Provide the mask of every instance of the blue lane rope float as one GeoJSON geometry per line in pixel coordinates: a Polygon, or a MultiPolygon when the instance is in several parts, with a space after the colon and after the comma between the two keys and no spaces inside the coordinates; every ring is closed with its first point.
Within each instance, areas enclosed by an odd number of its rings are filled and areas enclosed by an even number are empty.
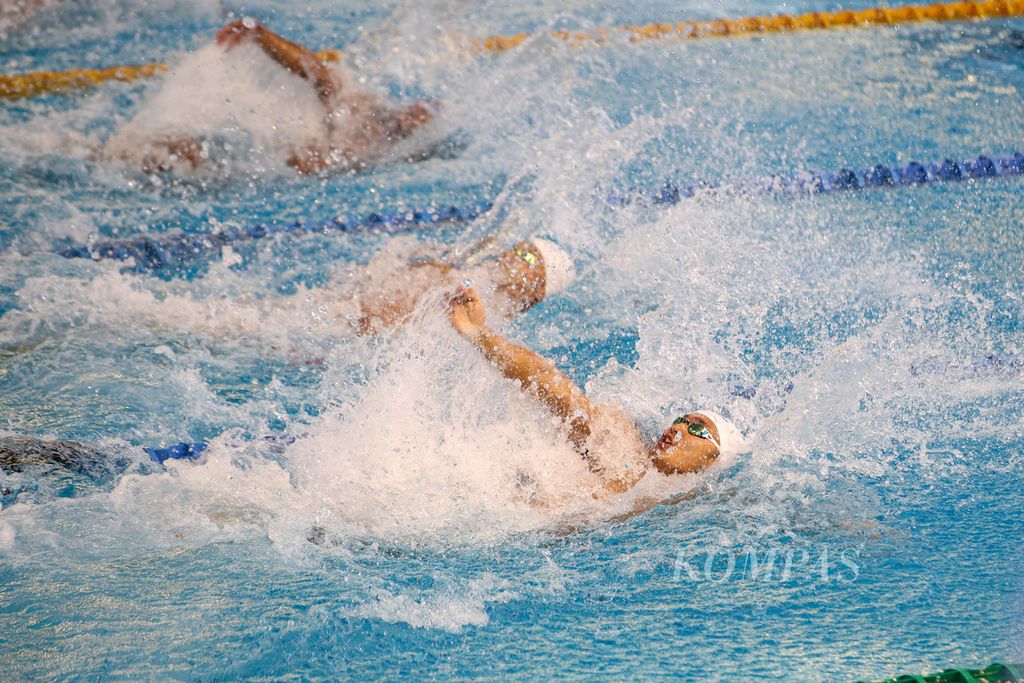
{"type": "Polygon", "coordinates": [[[177,266],[230,245],[285,234],[295,235],[337,232],[352,232],[365,229],[397,232],[432,225],[450,223],[469,223],[493,208],[492,202],[480,202],[475,204],[418,210],[390,211],[375,212],[359,218],[340,217],[318,220],[254,224],[246,227],[231,226],[209,233],[183,233],[153,237],[145,236],[97,241],[89,245],[78,244],[54,249],[57,253],[66,258],[125,261],[133,259],[137,270],[153,270],[169,266],[177,266]]]}
{"type": "MultiPolygon", "coordinates": [[[[927,374],[939,374],[956,370],[978,372],[984,369],[1024,371],[1024,355],[990,355],[962,362],[952,361],[930,361],[920,365],[911,365],[910,374],[915,377],[927,374]]],[[[164,447],[143,448],[151,460],[162,465],[168,460],[198,460],[210,444],[204,442],[183,442],[164,447]]],[[[295,442],[298,437],[283,433],[261,437],[263,441],[280,445],[289,445],[295,442]]],[[[751,400],[757,395],[757,388],[739,386],[729,390],[729,396],[751,400]]],[[[789,381],[782,389],[783,393],[788,394],[794,390],[795,384],[789,381]]]]}
{"type": "MultiPolygon", "coordinates": [[[[168,460],[198,460],[209,447],[209,442],[181,442],[170,446],[162,447],[144,447],[143,449],[151,461],[162,465],[168,460]]],[[[261,441],[279,445],[289,445],[297,440],[296,436],[281,433],[263,436],[261,441]]]]}
{"type": "Polygon", "coordinates": [[[996,156],[982,156],[961,160],[946,159],[940,162],[919,163],[915,162],[892,167],[879,164],[863,170],[844,168],[835,171],[797,174],[792,176],[775,175],[747,180],[697,183],[683,186],[668,183],[652,191],[630,190],[609,193],[606,200],[615,207],[646,200],[656,204],[675,204],[684,199],[711,192],[730,192],[765,195],[808,195],[878,188],[932,184],[1008,176],[1024,175],[1024,154],[1017,152],[996,156]]]}
{"type": "Polygon", "coordinates": [[[208,448],[208,444],[204,442],[188,443],[183,442],[168,447],[154,448],[147,447],[143,449],[149,457],[151,461],[162,464],[168,460],[195,460],[199,458],[204,451],[208,448]]]}
{"type": "MultiPolygon", "coordinates": [[[[338,217],[322,220],[254,224],[246,227],[231,226],[209,233],[188,233],[103,240],[89,244],[55,248],[56,253],[66,258],[127,261],[134,258],[136,270],[143,271],[178,266],[230,245],[282,234],[296,235],[364,230],[405,231],[442,223],[468,223],[493,209],[493,202],[483,201],[475,204],[418,210],[395,210],[372,213],[360,218],[338,217]]],[[[1024,175],[1024,153],[1015,153],[927,163],[912,162],[899,166],[876,165],[862,170],[843,168],[835,171],[797,174],[792,176],[775,175],[750,180],[707,182],[679,185],[669,182],[653,190],[633,189],[610,191],[603,199],[614,208],[640,202],[650,202],[657,205],[673,205],[684,199],[713,192],[731,192],[762,195],[808,195],[868,189],[931,184],[1008,176],[1024,175]]]]}

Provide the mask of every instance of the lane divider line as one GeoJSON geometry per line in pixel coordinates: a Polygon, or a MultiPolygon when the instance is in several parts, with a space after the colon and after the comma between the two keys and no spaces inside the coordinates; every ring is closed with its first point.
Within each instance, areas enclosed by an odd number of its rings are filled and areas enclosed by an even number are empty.
{"type": "MultiPolygon", "coordinates": [[[[469,223],[493,209],[493,202],[482,201],[472,204],[415,210],[403,209],[380,211],[360,217],[333,217],[325,220],[261,223],[243,227],[231,226],[209,233],[181,233],[100,240],[91,243],[55,247],[54,251],[63,257],[102,260],[134,261],[134,270],[141,272],[168,267],[176,268],[207,255],[220,253],[222,247],[284,234],[293,235],[326,234],[367,230],[402,232],[438,225],[469,223]]],[[[694,183],[687,185],[669,183],[650,189],[613,190],[599,199],[614,208],[635,204],[674,205],[685,199],[711,193],[732,193],[744,195],[796,196],[958,182],[1024,174],[1024,153],[1014,153],[926,163],[912,162],[899,166],[876,165],[862,170],[846,168],[825,172],[770,176],[748,180],[694,183]]]]}
{"type": "MultiPolygon", "coordinates": [[[[693,40],[802,31],[894,25],[927,22],[982,20],[1024,16],[1024,0],[981,0],[969,2],[950,2],[798,14],[655,23],[595,29],[589,32],[561,30],[547,35],[575,47],[596,47],[616,42],[615,38],[624,38],[630,43],[667,40],[693,40]]],[[[131,81],[156,75],[167,70],[167,65],[158,63],[95,69],[77,69],[59,72],[49,71],[21,74],[0,75],[0,99],[17,99],[94,87],[110,81],[131,81]]],[[[536,34],[520,33],[469,40],[472,46],[481,52],[498,53],[517,48],[536,34]]],[[[316,54],[323,62],[336,62],[341,58],[338,50],[325,50],[316,54]]]]}

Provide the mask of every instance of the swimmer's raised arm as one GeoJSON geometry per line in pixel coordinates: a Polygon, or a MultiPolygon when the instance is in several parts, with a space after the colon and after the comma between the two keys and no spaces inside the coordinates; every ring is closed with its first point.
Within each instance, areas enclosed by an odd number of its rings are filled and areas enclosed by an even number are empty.
{"type": "Polygon", "coordinates": [[[733,453],[742,447],[742,434],[724,418],[712,412],[692,412],[677,417],[652,446],[646,446],[635,422],[615,406],[594,406],[580,389],[551,363],[527,348],[509,341],[486,326],[486,312],[473,290],[459,289],[449,303],[449,320],[456,331],[476,346],[506,377],[517,380],[554,414],[558,415],[569,428],[568,439],[592,471],[604,479],[604,493],[621,493],[631,488],[645,475],[647,467],[633,468],[628,465],[611,469],[590,449],[612,449],[617,459],[624,454],[646,455],[646,462],[665,475],[694,473],[706,468],[717,459],[725,445],[733,453]]]}
{"type": "Polygon", "coordinates": [[[268,55],[284,67],[311,82],[314,86],[318,95],[325,105],[330,105],[342,87],[329,68],[321,62],[311,50],[299,44],[291,42],[249,18],[229,22],[217,33],[216,42],[229,50],[246,40],[251,40],[261,47],[268,55]]]}
{"type": "Polygon", "coordinates": [[[593,407],[590,401],[576,385],[550,362],[531,350],[506,339],[486,326],[486,312],[473,289],[460,289],[449,303],[449,319],[458,333],[472,343],[507,377],[520,381],[525,389],[534,391],[542,404],[568,424],[570,441],[582,452],[590,432],[590,423],[593,407]]]}

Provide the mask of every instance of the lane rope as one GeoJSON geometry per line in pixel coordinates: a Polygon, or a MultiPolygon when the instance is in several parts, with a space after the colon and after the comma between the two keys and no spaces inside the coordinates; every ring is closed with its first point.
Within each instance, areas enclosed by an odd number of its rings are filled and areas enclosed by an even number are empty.
{"type": "Polygon", "coordinates": [[[801,173],[789,176],[774,175],[746,180],[727,180],[716,182],[702,182],[681,186],[669,182],[653,191],[631,190],[610,192],[605,199],[613,206],[622,206],[644,200],[657,204],[675,204],[684,199],[707,193],[728,193],[762,195],[809,195],[891,187],[923,185],[1008,176],[1024,175],[1024,154],[1015,152],[996,156],[983,155],[967,159],[945,159],[939,162],[911,162],[898,166],[875,165],[865,169],[842,168],[834,171],[801,173]]]}
{"type": "MultiPolygon", "coordinates": [[[[576,47],[607,45],[614,37],[625,37],[632,43],[664,39],[693,40],[722,37],[803,31],[905,24],[912,23],[975,20],[1024,16],[1024,0],[982,0],[977,2],[956,2],[872,8],[854,11],[814,12],[795,15],[755,16],[733,19],[687,21],[596,29],[589,32],[558,31],[548,34],[552,39],[562,41],[576,47]]],[[[502,52],[515,48],[534,36],[530,32],[511,35],[497,35],[472,42],[477,48],[491,52],[502,52]]]]}
{"type": "MultiPolygon", "coordinates": [[[[169,67],[161,62],[147,64],[122,66],[100,69],[76,69],[64,71],[47,71],[23,74],[0,75],[0,99],[16,99],[29,98],[52,93],[61,93],[95,87],[110,81],[131,82],[139,79],[152,77],[167,71],[169,67]]],[[[326,50],[317,53],[317,58],[324,62],[336,62],[340,60],[340,52],[333,50],[326,50]]]]}
{"type": "MultiPolygon", "coordinates": [[[[547,34],[553,39],[567,43],[574,47],[603,46],[625,37],[629,43],[665,40],[688,40],[828,29],[882,26],[926,22],[939,22],[994,19],[1024,16],[1024,0],[980,0],[969,2],[955,2],[808,13],[795,15],[751,16],[744,18],[651,23],[644,25],[625,25],[614,28],[601,28],[590,31],[557,31],[547,34]]],[[[129,81],[152,76],[167,70],[166,64],[153,63],[93,70],[81,69],[59,72],[46,72],[0,75],[0,99],[15,99],[93,87],[112,80],[129,81]]],[[[470,44],[479,51],[494,53],[508,51],[535,37],[530,32],[510,35],[496,35],[481,39],[471,39],[470,44]]],[[[323,62],[340,61],[340,53],[334,49],[316,53],[323,62]]]]}
{"type": "MultiPolygon", "coordinates": [[[[253,241],[277,235],[298,235],[342,233],[362,230],[407,231],[436,225],[469,223],[493,209],[493,202],[483,201],[473,204],[416,210],[403,209],[375,212],[361,217],[336,217],[320,220],[254,224],[246,227],[230,226],[210,233],[183,233],[100,240],[87,244],[54,247],[54,251],[63,257],[102,260],[134,261],[134,270],[141,272],[169,267],[176,268],[209,254],[218,254],[224,246],[253,241]]],[[[614,190],[599,199],[614,208],[635,204],[672,205],[703,194],[728,193],[776,196],[797,196],[965,181],[996,177],[1024,175],[1024,153],[1015,153],[927,163],[912,162],[899,166],[878,165],[859,170],[844,168],[835,171],[757,178],[750,180],[693,183],[688,185],[668,183],[653,189],[614,190]]]]}
{"type": "Polygon", "coordinates": [[[469,223],[490,210],[494,204],[486,201],[474,204],[417,210],[404,210],[376,212],[360,217],[335,217],[324,220],[261,223],[243,227],[231,226],[209,233],[192,233],[99,240],[87,245],[78,244],[56,248],[55,252],[66,258],[80,258],[96,260],[134,260],[136,271],[153,270],[169,266],[177,267],[212,252],[218,253],[225,246],[286,234],[292,235],[327,234],[334,232],[351,232],[365,229],[398,232],[447,223],[469,223]]]}
{"type": "Polygon", "coordinates": [[[0,75],[0,99],[15,99],[28,98],[50,93],[57,93],[94,87],[109,81],[129,82],[142,78],[152,77],[167,70],[167,66],[163,64],[146,64],[141,65],[113,67],[104,69],[76,69],[59,72],[48,71],[25,74],[0,75]]]}

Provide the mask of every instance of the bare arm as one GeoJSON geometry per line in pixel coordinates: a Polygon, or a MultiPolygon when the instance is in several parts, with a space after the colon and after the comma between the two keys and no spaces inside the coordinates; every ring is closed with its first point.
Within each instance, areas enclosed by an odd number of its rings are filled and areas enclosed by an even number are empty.
{"type": "Polygon", "coordinates": [[[222,28],[216,38],[217,43],[229,50],[247,39],[256,43],[272,58],[285,68],[295,73],[313,84],[319,97],[325,105],[330,104],[340,90],[340,84],[329,68],[322,63],[311,50],[299,44],[289,41],[258,23],[247,19],[231,22],[222,28]]]}
{"type": "Polygon", "coordinates": [[[593,406],[581,390],[549,361],[527,348],[506,339],[485,325],[486,314],[474,290],[460,290],[451,302],[449,316],[453,326],[461,335],[472,343],[508,378],[518,380],[526,390],[533,391],[543,405],[569,425],[569,438],[578,451],[586,458],[585,443],[590,434],[590,423],[593,406]]]}
{"type": "Polygon", "coordinates": [[[486,326],[486,312],[473,290],[460,288],[449,303],[449,319],[457,332],[476,346],[506,377],[519,381],[525,390],[531,391],[547,409],[562,419],[569,427],[569,439],[592,472],[602,477],[605,494],[623,493],[636,484],[644,475],[645,469],[613,477],[587,450],[587,441],[591,433],[591,421],[596,413],[596,408],[579,388],[549,361],[527,348],[506,339],[486,326]]]}

